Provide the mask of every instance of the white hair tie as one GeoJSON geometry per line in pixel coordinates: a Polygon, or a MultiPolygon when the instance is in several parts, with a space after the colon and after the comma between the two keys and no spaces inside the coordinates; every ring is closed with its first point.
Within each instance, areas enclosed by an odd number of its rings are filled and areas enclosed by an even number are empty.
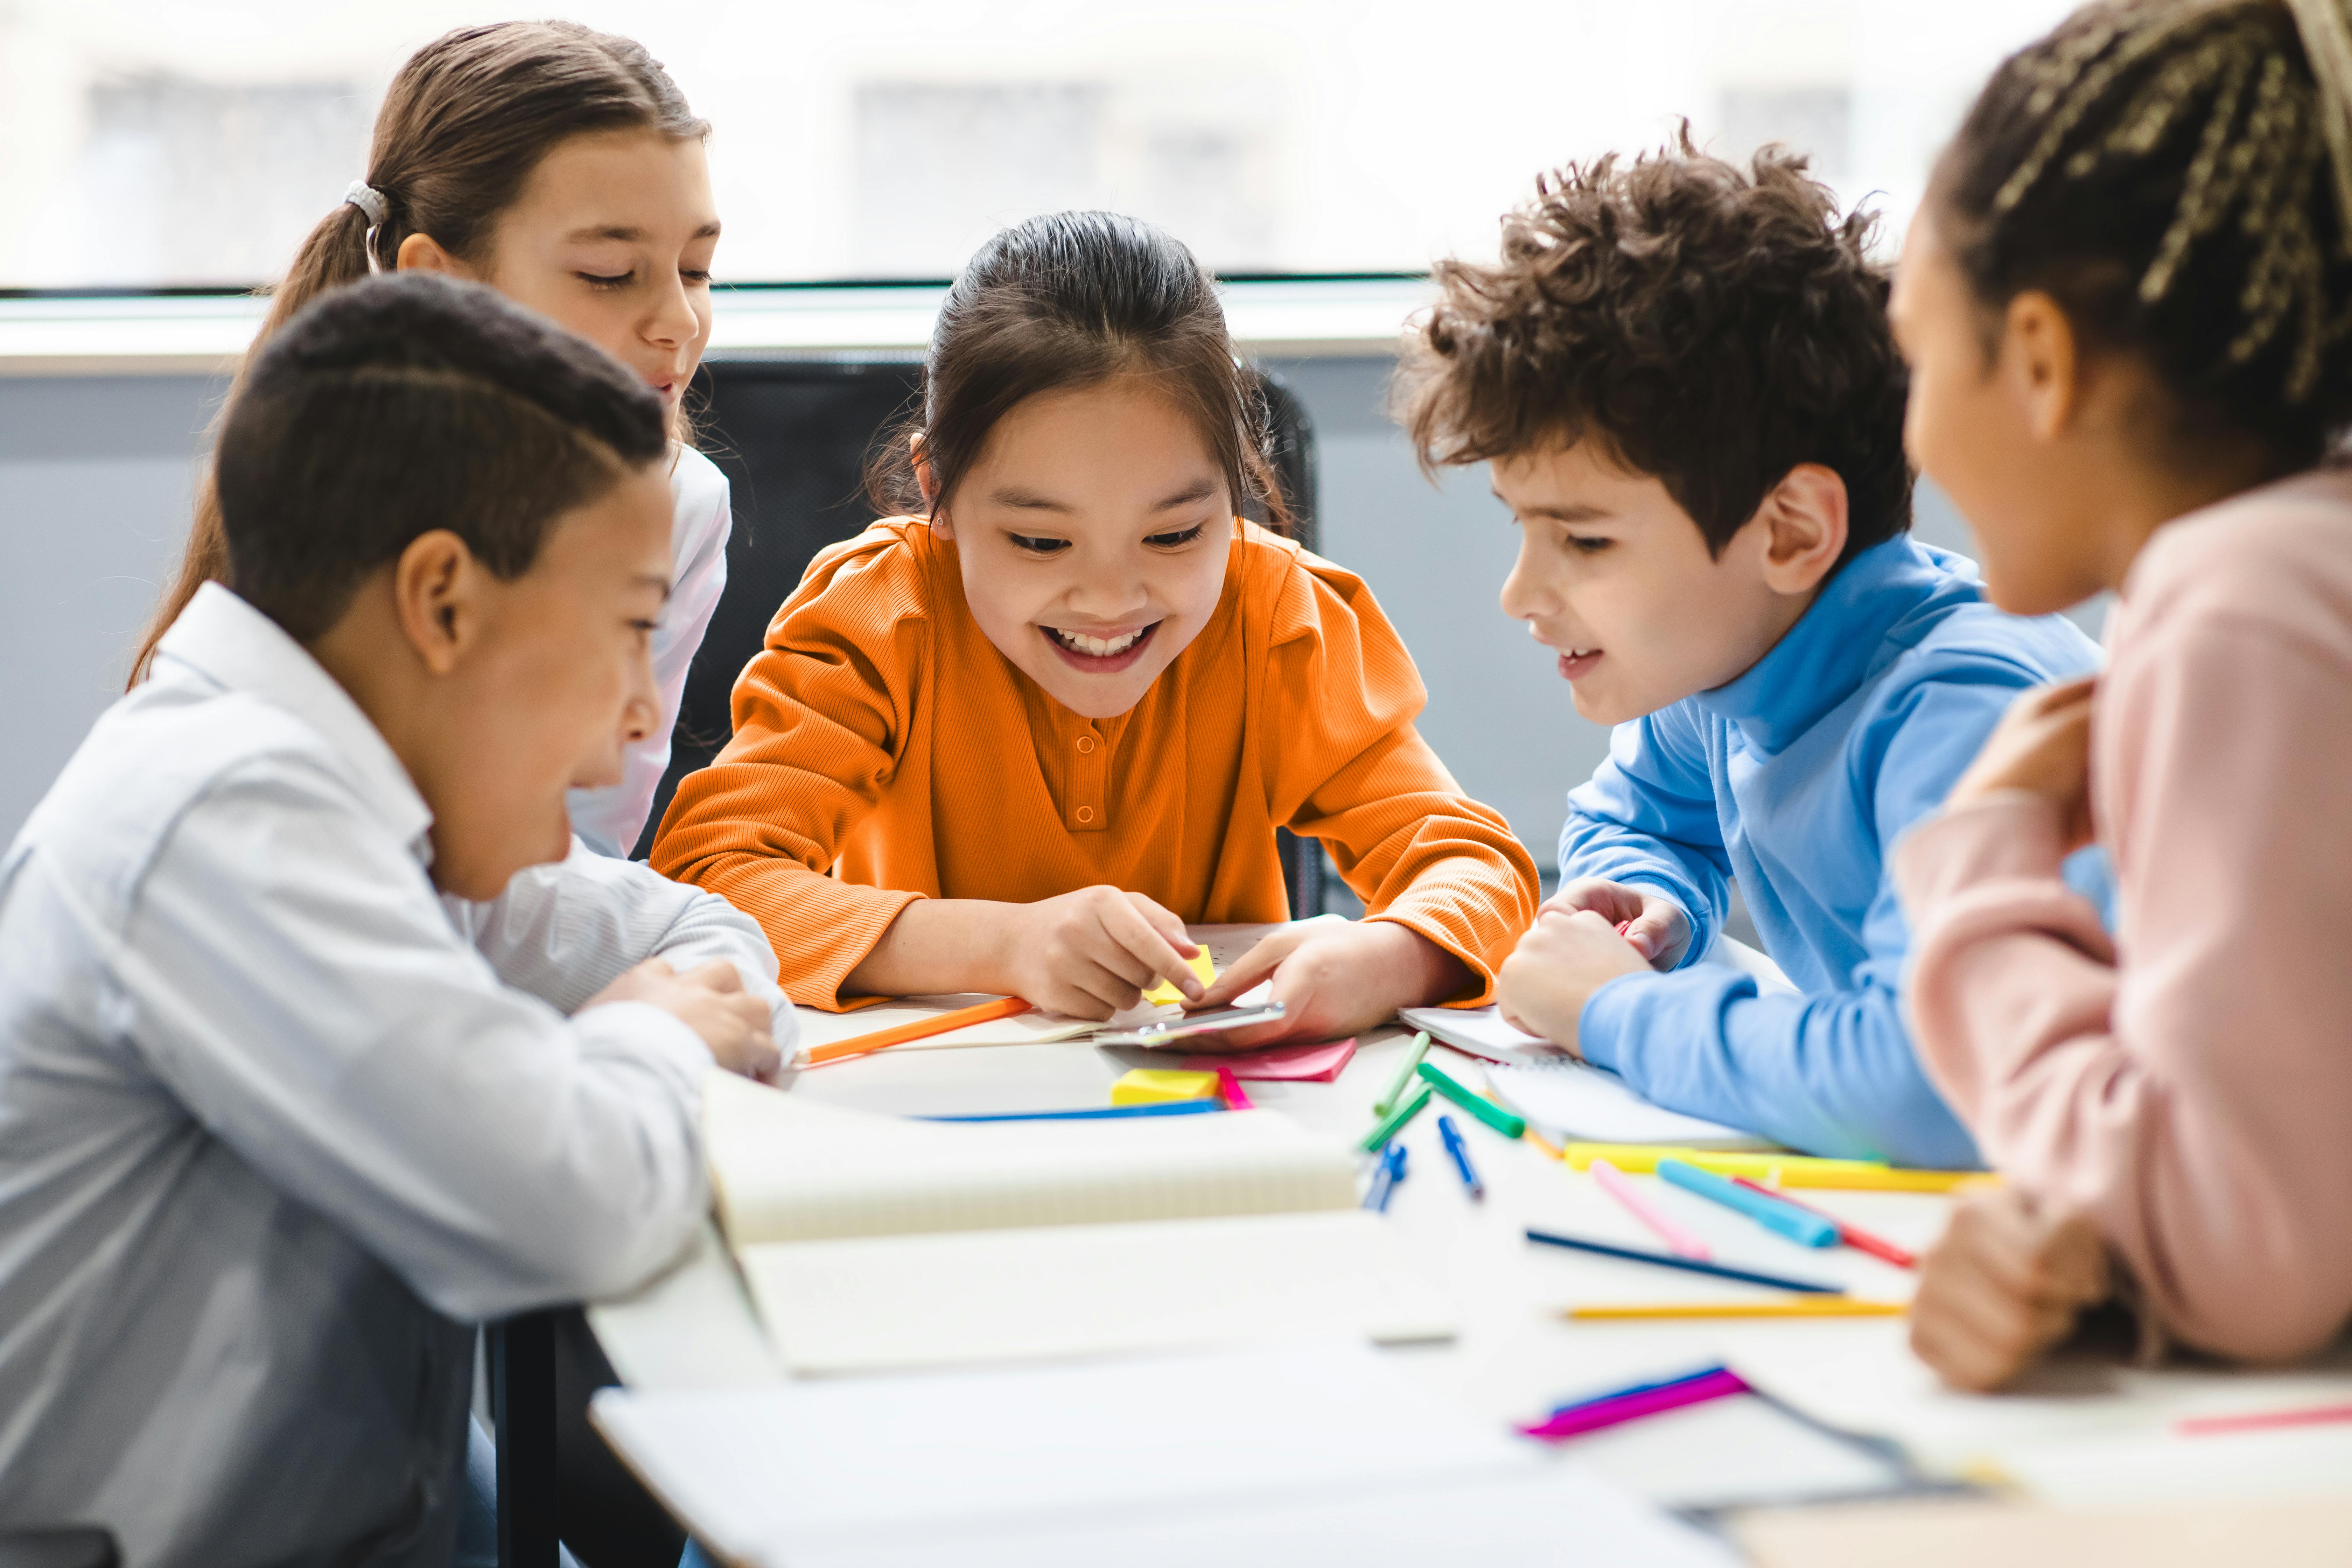
{"type": "Polygon", "coordinates": [[[358,207],[367,219],[370,227],[379,226],[384,222],[388,214],[388,204],[384,195],[362,180],[354,180],[343,195],[343,203],[358,207]]]}

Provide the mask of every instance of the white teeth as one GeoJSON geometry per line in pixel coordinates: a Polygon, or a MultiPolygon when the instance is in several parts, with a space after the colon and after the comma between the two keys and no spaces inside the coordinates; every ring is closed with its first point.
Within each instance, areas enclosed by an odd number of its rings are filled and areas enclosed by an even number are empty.
{"type": "Polygon", "coordinates": [[[1587,657],[1598,651],[1597,649],[1588,648],[1570,648],[1570,655],[1573,658],[1580,658],[1587,657]]]}
{"type": "Polygon", "coordinates": [[[1112,638],[1102,638],[1055,628],[1048,628],[1066,646],[1075,650],[1095,657],[1108,657],[1123,651],[1136,641],[1142,634],[1142,629],[1127,633],[1112,638]]]}

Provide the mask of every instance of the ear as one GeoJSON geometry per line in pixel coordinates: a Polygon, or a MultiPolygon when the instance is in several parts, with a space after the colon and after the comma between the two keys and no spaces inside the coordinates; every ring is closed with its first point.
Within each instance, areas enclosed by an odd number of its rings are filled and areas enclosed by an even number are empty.
{"type": "Polygon", "coordinates": [[[2083,391],[2081,377],[2084,368],[2073,322],[2054,298],[2041,289],[2026,289],[2013,298],[2007,308],[1997,365],[2012,396],[2017,400],[2029,435],[2037,441],[2050,442],[2064,433],[2079,414],[2083,391]]]}
{"type": "Polygon", "coordinates": [[[932,531],[939,538],[952,540],[954,536],[951,522],[938,510],[939,488],[935,473],[924,449],[924,435],[919,431],[909,435],[908,442],[911,464],[926,510],[929,513],[932,531]]]}
{"type": "Polygon", "coordinates": [[[1834,471],[1821,464],[1806,463],[1793,468],[1767,496],[1757,517],[1767,527],[1763,564],[1766,584],[1776,593],[1791,595],[1808,594],[1830,574],[1844,550],[1849,534],[1848,499],[1844,482],[1834,471]]]}
{"type": "Polygon", "coordinates": [[[404,636],[429,673],[438,678],[454,672],[481,635],[484,609],[481,600],[488,573],[458,535],[445,529],[422,533],[404,549],[394,566],[392,584],[395,616],[404,636]]]}
{"type": "Polygon", "coordinates": [[[428,236],[413,232],[401,242],[395,256],[395,269],[400,270],[416,270],[433,272],[462,279],[478,281],[474,270],[428,236]]]}

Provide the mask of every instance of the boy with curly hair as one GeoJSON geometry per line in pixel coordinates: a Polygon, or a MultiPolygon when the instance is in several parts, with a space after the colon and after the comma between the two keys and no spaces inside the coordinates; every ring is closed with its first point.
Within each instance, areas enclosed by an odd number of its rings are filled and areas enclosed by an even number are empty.
{"type": "Polygon", "coordinates": [[[1425,467],[1486,462],[1522,540],[1500,603],[1557,657],[1581,715],[1615,726],[1610,759],[1572,793],[1559,847],[1560,886],[1498,976],[1497,1001],[1509,1020],[1617,1073],[1655,1103],[1741,1126],[1806,1152],[1953,1168],[1979,1163],[1973,1142],[1920,1070],[1897,994],[1909,937],[1883,858],[1903,829],[1938,805],[2017,691],[2094,668],[2097,648],[2068,622],[2011,618],[1986,604],[1972,563],[1909,539],[1912,476],[1902,449],[1906,376],[1885,318],[1889,279],[1866,254],[1873,216],[1843,214],[1800,159],[1769,148],[1747,170],[1696,152],[1686,137],[1661,153],[1565,167],[1504,221],[1500,260],[1441,264],[1439,302],[1407,347],[1398,407],[1425,467]],[[1802,994],[1762,994],[1748,974],[1699,962],[1718,933],[1735,875],[1766,948],[1802,994]]]}

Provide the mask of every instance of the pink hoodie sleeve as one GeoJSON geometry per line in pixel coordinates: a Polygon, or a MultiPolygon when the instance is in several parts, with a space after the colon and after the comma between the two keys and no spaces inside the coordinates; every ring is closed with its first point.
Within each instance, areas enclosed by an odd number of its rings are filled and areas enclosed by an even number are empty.
{"type": "Polygon", "coordinates": [[[1916,935],[1908,1004],[1926,1066],[1993,1163],[2031,1192],[2093,1215],[2169,1333],[2210,1351],[2247,1359],[2288,1358],[2326,1343],[2352,1311],[2352,629],[2331,637],[2248,614],[2203,614],[2138,626],[2101,686],[2094,724],[2094,777],[2121,895],[2119,958],[2086,902],[2060,882],[2058,822],[2045,802],[2021,795],[1990,798],[1930,820],[1897,847],[1895,875],[1916,935]]]}

